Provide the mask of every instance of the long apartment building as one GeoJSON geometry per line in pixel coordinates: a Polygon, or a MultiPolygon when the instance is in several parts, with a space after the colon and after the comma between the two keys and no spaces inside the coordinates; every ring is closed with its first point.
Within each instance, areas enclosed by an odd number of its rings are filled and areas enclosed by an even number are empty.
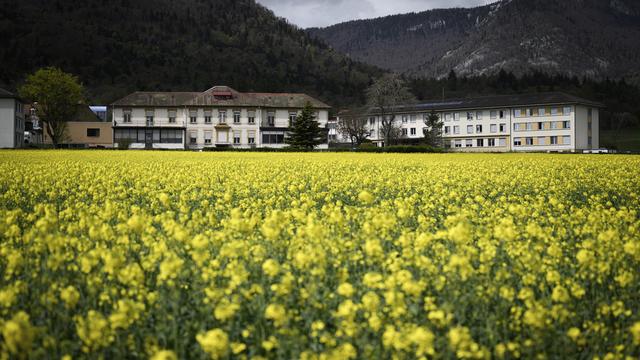
{"type": "MultiPolygon", "coordinates": [[[[564,93],[546,93],[482,97],[454,100],[438,101],[398,107],[393,110],[395,122],[400,129],[401,137],[409,139],[423,137],[424,121],[431,111],[435,111],[443,121],[443,137],[445,147],[457,151],[497,152],[502,151],[555,151],[572,152],[599,148],[599,109],[605,106],[601,104],[564,93]]],[[[371,138],[375,143],[382,144],[384,139],[381,129],[381,117],[374,113],[369,116],[368,126],[371,132],[371,138]]]]}
{"type": "MultiPolygon", "coordinates": [[[[307,102],[315,109],[315,116],[321,127],[326,127],[330,106],[305,94],[275,93],[242,93],[226,86],[216,86],[203,92],[136,92],[112,103],[114,147],[125,142],[130,148],[145,149],[202,149],[208,147],[232,147],[236,148],[269,147],[278,148],[286,146],[285,139],[288,128],[298,115],[307,102]]],[[[318,148],[327,148],[326,143],[318,148]]]]}

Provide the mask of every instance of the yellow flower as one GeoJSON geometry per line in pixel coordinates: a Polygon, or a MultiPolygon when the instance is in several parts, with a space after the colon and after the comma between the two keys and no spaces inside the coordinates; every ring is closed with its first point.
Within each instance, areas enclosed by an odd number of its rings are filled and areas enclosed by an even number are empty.
{"type": "Polygon", "coordinates": [[[219,329],[210,330],[203,334],[199,334],[196,336],[196,340],[205,352],[213,359],[219,359],[227,355],[229,348],[229,344],[228,335],[223,330],[219,329]]]}
{"type": "Polygon", "coordinates": [[[374,198],[372,194],[367,191],[361,191],[358,196],[358,198],[362,203],[367,204],[371,204],[374,200],[374,198]]]}
{"type": "Polygon", "coordinates": [[[284,324],[287,319],[286,310],[283,305],[277,304],[269,304],[265,310],[265,317],[268,319],[273,320],[276,326],[280,326],[284,324]]]}
{"type": "Polygon", "coordinates": [[[232,317],[241,307],[237,304],[232,302],[227,299],[223,299],[214,309],[214,314],[215,318],[221,321],[225,321],[232,317]]]}
{"type": "Polygon", "coordinates": [[[349,297],[353,295],[354,291],[354,289],[352,285],[346,282],[339,285],[337,291],[338,294],[343,296],[345,297],[349,297]]]}
{"type": "Polygon", "coordinates": [[[60,291],[60,298],[65,302],[65,306],[68,308],[74,308],[79,300],[80,296],[79,292],[72,286],[69,286],[60,291]]]}
{"type": "Polygon", "coordinates": [[[176,355],[173,351],[167,350],[162,350],[155,352],[150,358],[150,360],[177,360],[177,356],[176,355]]]}
{"type": "Polygon", "coordinates": [[[29,320],[29,315],[21,310],[13,316],[9,321],[5,322],[2,328],[2,335],[4,339],[4,342],[10,353],[22,357],[30,352],[34,335],[34,332],[29,320]]]}
{"type": "Polygon", "coordinates": [[[640,320],[630,327],[630,330],[634,344],[636,345],[640,345],[640,320]]]}
{"type": "Polygon", "coordinates": [[[273,277],[277,276],[280,271],[280,267],[279,263],[275,260],[271,259],[268,259],[263,263],[262,268],[264,273],[271,277],[273,277]]]}

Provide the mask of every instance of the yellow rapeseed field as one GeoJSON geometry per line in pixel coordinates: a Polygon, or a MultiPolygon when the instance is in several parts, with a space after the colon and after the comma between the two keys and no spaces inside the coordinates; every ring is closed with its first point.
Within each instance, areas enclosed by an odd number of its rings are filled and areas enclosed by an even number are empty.
{"type": "Polygon", "coordinates": [[[640,356],[640,157],[563,155],[472,155],[292,154],[83,151],[1,151],[0,162],[0,358],[207,358],[286,359],[543,358],[636,359],[640,356]]]}

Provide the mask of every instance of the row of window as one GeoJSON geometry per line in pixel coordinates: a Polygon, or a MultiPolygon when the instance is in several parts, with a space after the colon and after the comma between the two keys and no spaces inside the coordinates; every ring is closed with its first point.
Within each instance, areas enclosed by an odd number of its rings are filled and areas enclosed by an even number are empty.
{"type": "Polygon", "coordinates": [[[535,146],[558,145],[571,145],[571,136],[552,136],[548,137],[532,137],[518,138],[514,138],[514,147],[525,146],[535,146]]]}
{"type": "MultiPolygon", "coordinates": [[[[155,118],[155,110],[151,109],[145,110],[145,115],[147,126],[153,126],[155,118]]],[[[123,123],[132,123],[132,109],[123,109],[123,123]]],[[[198,124],[198,110],[189,110],[189,124],[198,124]]],[[[218,123],[223,124],[227,123],[227,110],[218,110],[218,123]]],[[[168,123],[176,123],[177,115],[177,110],[173,109],[168,109],[168,123]]],[[[204,124],[212,124],[213,110],[204,110],[204,124]]],[[[275,122],[275,112],[271,111],[267,113],[267,122],[270,126],[274,126],[275,122]]],[[[251,110],[247,112],[248,124],[255,124],[255,111],[251,110]]],[[[241,123],[241,111],[233,111],[233,123],[237,124],[241,123]]],[[[298,113],[293,111],[289,112],[289,124],[293,123],[297,118],[298,113]]],[[[316,112],[315,117],[317,118],[318,114],[316,112]]]]}
{"type": "Polygon", "coordinates": [[[406,129],[408,128],[403,128],[401,129],[402,133],[402,136],[408,136],[409,133],[413,136],[417,134],[417,132],[416,128],[412,128],[406,129]]]}
{"type": "Polygon", "coordinates": [[[514,109],[514,117],[518,118],[522,117],[545,116],[556,116],[561,115],[566,116],[570,115],[572,110],[571,106],[566,106],[561,108],[559,107],[546,107],[534,108],[514,109]]]}
{"type": "MultiPolygon", "coordinates": [[[[507,123],[502,123],[500,124],[490,124],[489,129],[489,133],[505,133],[507,130],[507,123]]],[[[483,125],[467,125],[466,134],[481,134],[485,129],[483,125]]],[[[456,126],[450,127],[452,126],[444,126],[444,134],[447,135],[453,134],[455,135],[460,134],[460,126],[456,126]]]]}
{"type": "Polygon", "coordinates": [[[465,140],[460,139],[454,140],[449,143],[445,143],[445,145],[452,148],[473,147],[506,147],[506,138],[489,138],[487,139],[463,139],[465,140]]]}
{"type": "Polygon", "coordinates": [[[121,140],[127,140],[132,142],[145,143],[183,143],[183,131],[179,129],[128,129],[114,128],[114,136],[115,142],[119,142],[121,140]]]}
{"type": "MultiPolygon", "coordinates": [[[[485,113],[484,111],[477,111],[475,112],[471,112],[461,113],[457,112],[453,113],[444,113],[444,121],[459,121],[461,117],[466,115],[466,120],[474,120],[474,118],[481,121],[484,117],[485,113]]],[[[490,110],[489,113],[489,119],[505,119],[506,117],[507,111],[503,110],[490,110]]]]}
{"type": "Polygon", "coordinates": [[[571,129],[570,121],[553,121],[551,122],[537,122],[517,123],[513,123],[514,131],[523,131],[546,130],[571,129]]]}
{"type": "MultiPolygon", "coordinates": [[[[217,138],[215,143],[228,144],[230,140],[228,138],[229,132],[225,131],[216,132],[217,138]]],[[[242,132],[239,130],[231,132],[232,138],[231,140],[233,144],[238,145],[242,144],[241,137],[242,132]]],[[[204,145],[213,145],[213,131],[204,130],[204,145]]],[[[198,130],[193,130],[189,132],[189,144],[194,145],[198,143],[198,130]]],[[[255,131],[247,131],[247,142],[246,144],[250,145],[255,144],[255,131]]]]}

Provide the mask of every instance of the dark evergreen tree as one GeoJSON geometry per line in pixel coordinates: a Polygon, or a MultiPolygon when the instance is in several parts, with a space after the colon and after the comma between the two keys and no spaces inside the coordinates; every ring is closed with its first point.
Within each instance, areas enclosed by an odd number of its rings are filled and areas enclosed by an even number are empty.
{"type": "Polygon", "coordinates": [[[425,144],[435,147],[442,147],[442,131],[443,123],[439,115],[438,115],[433,109],[424,121],[425,127],[423,131],[425,139],[425,144]]]}
{"type": "Polygon", "coordinates": [[[313,150],[316,146],[325,142],[326,136],[326,132],[320,126],[318,122],[315,118],[313,107],[308,101],[301,112],[290,125],[288,135],[285,142],[293,149],[306,150],[313,150]]]}

